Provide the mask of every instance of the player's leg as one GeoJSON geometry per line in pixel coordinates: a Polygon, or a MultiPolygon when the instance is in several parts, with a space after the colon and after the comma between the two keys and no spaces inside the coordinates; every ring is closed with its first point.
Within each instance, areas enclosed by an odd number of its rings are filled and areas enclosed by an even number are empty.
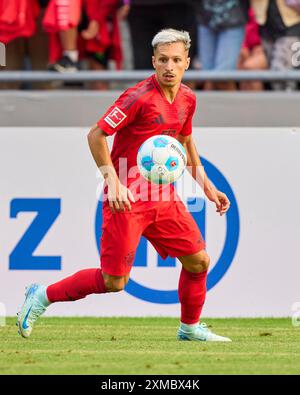
{"type": "Polygon", "coordinates": [[[29,337],[32,331],[35,322],[51,303],[60,302],[73,301],[84,298],[88,295],[93,294],[99,294],[109,292],[117,292],[123,290],[128,280],[130,271],[134,260],[135,252],[139,242],[142,231],[139,225],[143,223],[137,214],[137,216],[126,213],[111,214],[109,208],[103,211],[103,231],[101,241],[101,268],[84,269],[47,287],[37,284],[33,284],[27,288],[25,301],[21,310],[18,314],[18,319],[17,323],[20,334],[24,337],[29,337]]]}
{"type": "Polygon", "coordinates": [[[210,332],[204,324],[198,324],[206,296],[206,280],[210,259],[205,250],[205,243],[196,223],[181,201],[177,201],[169,204],[162,204],[155,222],[145,230],[144,234],[151,242],[162,257],[165,258],[169,256],[178,258],[182,264],[182,268],[179,281],[178,292],[181,305],[181,321],[178,333],[178,340],[185,340],[220,341],[230,341],[230,339],[218,336],[210,332]]]}
{"type": "Polygon", "coordinates": [[[231,341],[230,339],[213,333],[208,329],[205,323],[199,323],[200,317],[206,296],[206,286],[207,274],[210,261],[210,258],[204,249],[197,253],[190,255],[179,257],[178,258],[182,264],[182,268],[179,281],[178,292],[179,298],[181,305],[181,321],[177,336],[179,340],[213,341],[231,341]]]}
{"type": "Polygon", "coordinates": [[[182,265],[181,274],[180,274],[178,290],[179,298],[181,305],[181,322],[190,325],[197,324],[199,321],[201,313],[206,297],[206,285],[207,273],[210,261],[209,257],[205,250],[202,250],[195,254],[184,256],[178,258],[182,265]]]}
{"type": "Polygon", "coordinates": [[[44,313],[46,309],[51,303],[78,300],[84,298],[90,294],[97,294],[109,292],[118,292],[123,290],[129,279],[129,275],[123,276],[111,276],[102,272],[102,269],[84,269],[62,280],[47,287],[39,284],[32,284],[26,289],[25,300],[24,304],[21,310],[18,314],[18,320],[17,324],[19,328],[19,333],[24,337],[29,337],[32,331],[35,321],[44,313]]]}
{"type": "Polygon", "coordinates": [[[46,296],[49,303],[68,301],[73,301],[81,299],[91,294],[98,294],[112,292],[118,292],[123,290],[129,279],[129,273],[124,275],[110,275],[104,272],[102,268],[91,269],[85,269],[77,272],[71,276],[51,285],[46,288],[46,296]]]}
{"type": "Polygon", "coordinates": [[[124,276],[112,276],[105,273],[102,273],[105,284],[108,293],[109,292],[118,292],[123,290],[128,282],[129,278],[129,274],[128,274],[124,276]]]}
{"type": "Polygon", "coordinates": [[[30,336],[35,322],[45,311],[49,305],[56,302],[73,301],[83,298],[90,294],[97,293],[103,293],[108,292],[105,283],[101,268],[91,268],[82,270],[47,287],[39,284],[31,284],[26,290],[25,297],[25,301],[18,315],[17,323],[19,330],[19,334],[26,338],[30,336]]]}

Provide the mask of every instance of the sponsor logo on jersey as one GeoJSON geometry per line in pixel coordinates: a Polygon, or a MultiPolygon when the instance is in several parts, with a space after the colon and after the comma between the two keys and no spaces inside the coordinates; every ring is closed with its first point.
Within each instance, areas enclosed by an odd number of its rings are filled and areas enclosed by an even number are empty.
{"type": "Polygon", "coordinates": [[[103,119],[113,128],[115,128],[128,116],[122,112],[118,107],[114,107],[114,109],[103,119]]]}

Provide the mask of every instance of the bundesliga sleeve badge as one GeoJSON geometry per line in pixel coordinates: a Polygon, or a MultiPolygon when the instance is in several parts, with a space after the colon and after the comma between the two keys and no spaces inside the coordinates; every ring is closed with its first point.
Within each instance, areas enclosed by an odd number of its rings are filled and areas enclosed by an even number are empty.
{"type": "Polygon", "coordinates": [[[128,116],[122,112],[118,107],[114,107],[113,110],[103,119],[113,128],[115,128],[128,116]]]}

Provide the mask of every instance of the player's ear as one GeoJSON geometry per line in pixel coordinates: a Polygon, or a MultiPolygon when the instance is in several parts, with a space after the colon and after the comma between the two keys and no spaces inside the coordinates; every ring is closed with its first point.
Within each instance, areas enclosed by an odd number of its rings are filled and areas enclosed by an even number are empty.
{"type": "Polygon", "coordinates": [[[152,59],[152,64],[154,69],[156,69],[155,62],[155,57],[153,54],[152,59]]]}
{"type": "Polygon", "coordinates": [[[188,57],[186,63],[185,71],[186,69],[187,71],[190,65],[190,57],[188,57]]]}

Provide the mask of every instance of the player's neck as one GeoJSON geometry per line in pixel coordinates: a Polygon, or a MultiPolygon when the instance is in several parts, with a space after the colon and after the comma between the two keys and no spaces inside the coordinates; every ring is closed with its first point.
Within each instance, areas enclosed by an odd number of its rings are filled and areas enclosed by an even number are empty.
{"type": "Polygon", "coordinates": [[[171,86],[166,86],[160,83],[159,79],[156,76],[156,80],[166,99],[171,105],[174,100],[175,100],[177,93],[180,87],[180,83],[179,83],[174,86],[170,87],[171,86]]]}
{"type": "Polygon", "coordinates": [[[180,86],[180,84],[177,85],[173,87],[167,87],[160,85],[161,88],[165,96],[167,101],[171,104],[172,104],[175,99],[180,86]]]}

